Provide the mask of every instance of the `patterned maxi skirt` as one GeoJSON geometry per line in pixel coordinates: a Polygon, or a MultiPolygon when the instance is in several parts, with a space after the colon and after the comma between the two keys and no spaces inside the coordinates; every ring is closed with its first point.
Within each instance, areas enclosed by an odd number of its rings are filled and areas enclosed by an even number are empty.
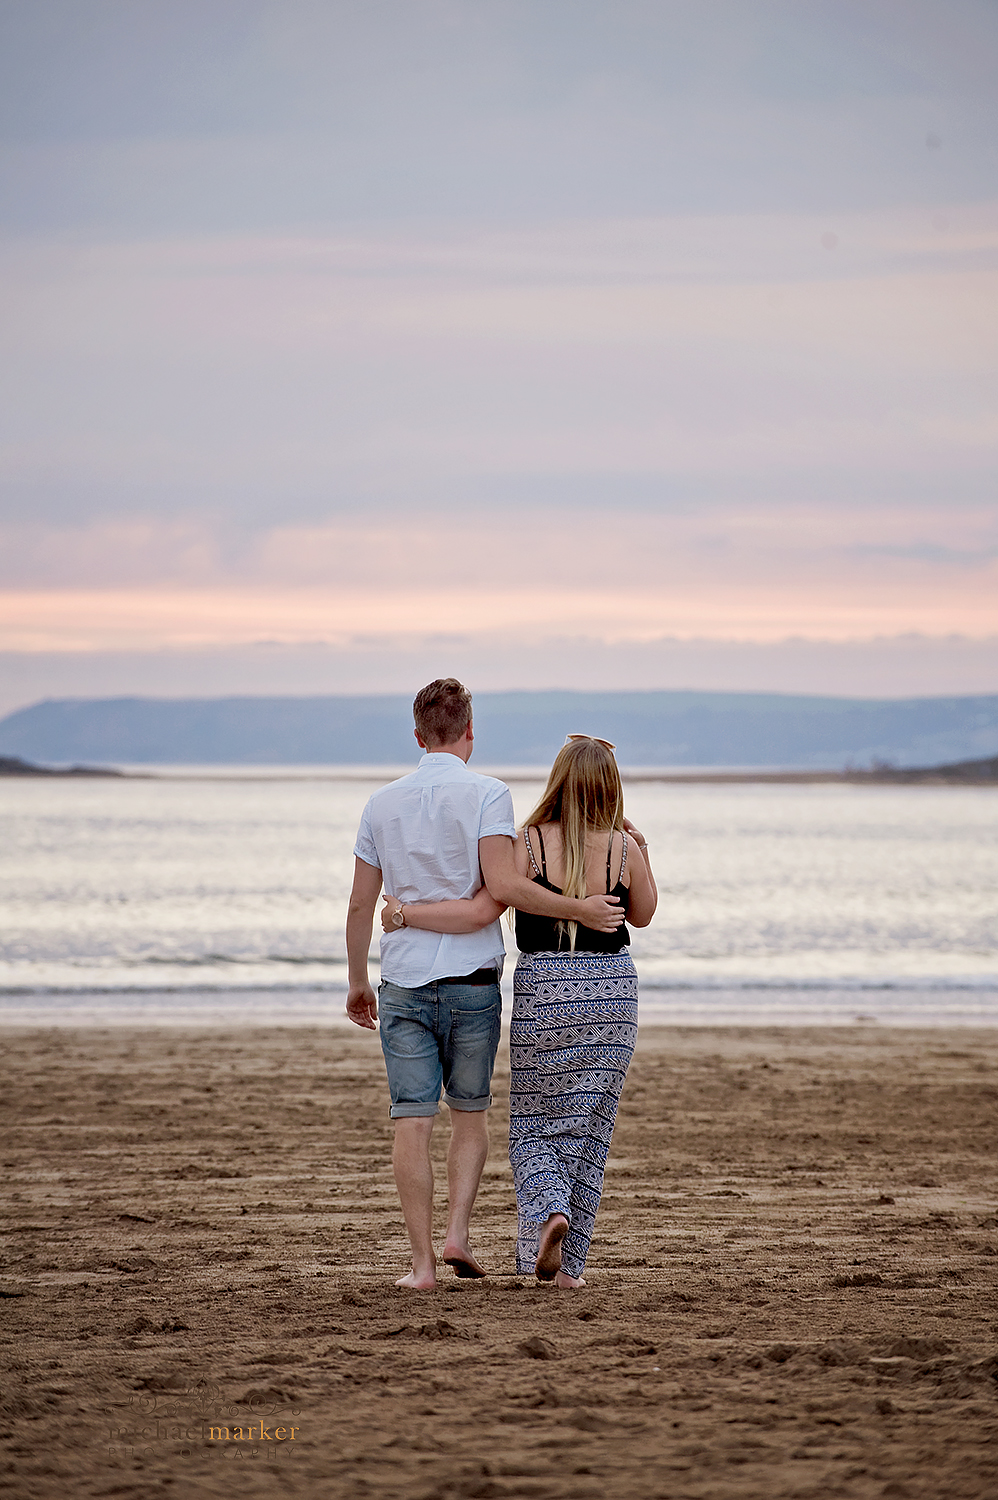
{"type": "Polygon", "coordinates": [[[573,1278],[583,1273],[595,1222],[619,1099],[637,1036],[637,975],[629,953],[521,953],[515,972],[511,1027],[510,1152],[518,1210],[517,1271],[533,1274],[542,1225],[553,1212],[564,1213],[571,1224],[562,1245],[562,1269],[573,1278]]]}

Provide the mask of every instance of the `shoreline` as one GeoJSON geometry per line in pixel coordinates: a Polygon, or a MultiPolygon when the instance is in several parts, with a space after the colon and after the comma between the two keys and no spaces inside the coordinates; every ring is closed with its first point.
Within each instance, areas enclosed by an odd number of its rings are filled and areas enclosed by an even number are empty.
{"type": "MultiPolygon", "coordinates": [[[[685,773],[630,772],[621,768],[621,782],[625,785],[661,784],[668,785],[845,785],[872,787],[998,787],[996,777],[972,778],[917,771],[885,775],[869,772],[754,772],[736,773],[700,771],[685,773]]],[[[27,773],[0,771],[0,778],[30,780],[37,776],[46,779],[113,779],[121,781],[259,783],[304,782],[335,782],[365,780],[369,778],[331,774],[226,775],[120,771],[100,768],[75,768],[70,770],[40,770],[27,773]]],[[[504,771],[501,779],[508,784],[526,784],[545,780],[542,774],[504,771]]],[[[369,779],[373,782],[396,779],[395,775],[385,776],[376,768],[372,768],[369,779]]]]}
{"type": "MultiPolygon", "coordinates": [[[[833,1027],[845,1030],[931,1028],[998,1028],[998,981],[976,984],[881,984],[805,983],[776,985],[762,981],[754,985],[644,985],[639,988],[639,1020],[642,1027],[789,1028],[808,1030],[833,1027]]],[[[89,989],[46,991],[15,989],[0,992],[0,1032],[18,1029],[166,1029],[238,1027],[253,1031],[279,1029],[297,1032],[318,1026],[338,1031],[355,1029],[344,1013],[346,990],[344,984],[326,987],[266,988],[89,989]]],[[[512,966],[503,978],[504,1018],[508,1024],[512,966]]]]}
{"type": "MultiPolygon", "coordinates": [[[[626,785],[850,785],[855,786],[998,787],[998,757],[987,760],[932,767],[879,767],[868,770],[738,768],[734,770],[694,767],[688,768],[620,767],[621,781],[626,785]]],[[[380,766],[309,767],[300,771],[287,767],[214,770],[206,767],[149,770],[83,765],[55,768],[0,756],[0,779],[31,780],[111,778],[120,781],[253,783],[312,782],[386,782],[405,774],[412,767],[380,766]]],[[[509,784],[532,783],[547,778],[545,768],[485,767],[483,773],[496,775],[509,784]]]]}

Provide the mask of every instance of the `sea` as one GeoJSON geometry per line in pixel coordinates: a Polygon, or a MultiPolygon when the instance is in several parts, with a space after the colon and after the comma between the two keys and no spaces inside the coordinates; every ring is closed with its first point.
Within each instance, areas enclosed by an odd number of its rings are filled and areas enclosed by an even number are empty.
{"type": "MultiPolygon", "coordinates": [[[[367,796],[402,768],[168,768],[120,778],[8,778],[0,780],[0,1023],[22,1025],[167,1025],[246,1026],[342,1024],[346,979],[344,925],[355,831],[367,796]]],[[[661,895],[653,925],[632,933],[643,1021],[688,1025],[997,1025],[998,1021],[998,790],[967,787],[666,783],[628,782],[625,810],[648,839],[661,895]]],[[[508,773],[518,819],[526,816],[543,788],[540,775],[518,768],[508,773]]],[[[508,931],[507,991],[516,956],[508,931]]]]}

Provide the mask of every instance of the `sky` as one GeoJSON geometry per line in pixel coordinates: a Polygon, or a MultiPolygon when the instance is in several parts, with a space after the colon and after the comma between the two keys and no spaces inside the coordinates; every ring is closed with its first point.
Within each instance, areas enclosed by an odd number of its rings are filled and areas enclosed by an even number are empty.
{"type": "Polygon", "coordinates": [[[998,4],[986,0],[320,0],[0,0],[0,713],[49,695],[407,691],[452,671],[476,688],[738,688],[884,696],[998,692],[998,4]]]}

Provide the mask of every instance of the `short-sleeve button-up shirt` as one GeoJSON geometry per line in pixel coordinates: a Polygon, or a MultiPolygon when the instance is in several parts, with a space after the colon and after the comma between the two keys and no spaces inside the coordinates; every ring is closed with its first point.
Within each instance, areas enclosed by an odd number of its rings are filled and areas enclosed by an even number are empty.
{"type": "MultiPolygon", "coordinates": [[[[364,809],[354,851],[360,859],[382,871],[385,890],[403,903],[471,898],[482,886],[478,846],[479,839],[497,835],[516,836],[511,793],[502,781],[472,772],[459,757],[447,752],[427,752],[412,773],[375,791],[364,809]]],[[[381,972],[384,979],[406,988],[416,988],[447,976],[469,974],[482,967],[501,966],[506,951],[498,920],[476,934],[439,934],[406,927],[381,935],[381,972]]]]}

